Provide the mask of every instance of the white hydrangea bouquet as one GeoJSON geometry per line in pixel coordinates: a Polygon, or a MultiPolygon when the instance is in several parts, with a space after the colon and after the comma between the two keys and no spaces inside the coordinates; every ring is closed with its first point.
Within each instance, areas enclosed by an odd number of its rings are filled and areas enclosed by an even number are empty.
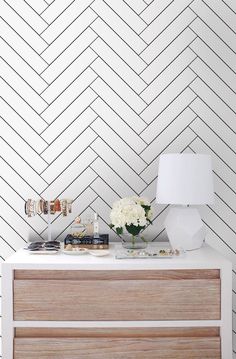
{"type": "MultiPolygon", "coordinates": [[[[110,227],[114,229],[118,235],[123,235],[127,231],[131,236],[131,247],[135,247],[135,243],[141,231],[142,231],[150,224],[152,224],[152,218],[153,214],[150,202],[146,198],[138,197],[132,196],[134,197],[127,197],[114,202],[110,215],[111,223],[110,227]]],[[[140,237],[143,242],[147,242],[144,237],[140,237]]]]}

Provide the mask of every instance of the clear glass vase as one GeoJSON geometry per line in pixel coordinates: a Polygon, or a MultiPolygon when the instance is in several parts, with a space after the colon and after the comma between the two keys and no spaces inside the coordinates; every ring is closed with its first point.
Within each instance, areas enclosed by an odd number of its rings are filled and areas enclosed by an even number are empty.
{"type": "Polygon", "coordinates": [[[128,234],[124,234],[120,237],[122,237],[122,244],[123,248],[128,249],[144,249],[147,247],[148,243],[148,242],[141,234],[135,235],[134,235],[127,233],[128,234]]]}

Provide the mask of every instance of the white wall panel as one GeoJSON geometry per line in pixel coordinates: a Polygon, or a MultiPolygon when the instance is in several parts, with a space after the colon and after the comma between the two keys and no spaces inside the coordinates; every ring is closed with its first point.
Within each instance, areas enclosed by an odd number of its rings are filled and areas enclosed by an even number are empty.
{"type": "MultiPolygon", "coordinates": [[[[68,232],[70,224],[78,214],[87,215],[95,210],[101,215],[101,228],[115,239],[115,234],[108,228],[110,207],[117,198],[132,195],[145,195],[154,203],[158,161],[161,153],[180,152],[210,153],[213,157],[216,201],[214,206],[201,208],[202,215],[208,229],[207,241],[233,262],[234,311],[236,307],[236,126],[236,8],[234,0],[65,0],[18,0],[0,0],[1,13],[0,26],[0,169],[0,261],[4,259],[27,242],[29,238],[46,238],[47,232],[45,218],[25,218],[23,203],[28,198],[65,196],[74,199],[74,213],[67,218],[55,217],[53,224],[53,236],[62,240],[68,232]]],[[[168,209],[154,205],[155,223],[145,231],[150,240],[166,238],[163,223],[168,209]]]]}

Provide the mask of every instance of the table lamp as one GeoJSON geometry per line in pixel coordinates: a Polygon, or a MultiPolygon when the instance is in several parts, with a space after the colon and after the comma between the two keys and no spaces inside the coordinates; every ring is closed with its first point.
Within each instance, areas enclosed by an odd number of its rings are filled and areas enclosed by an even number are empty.
{"type": "Polygon", "coordinates": [[[164,223],[171,246],[176,249],[181,248],[185,250],[199,249],[202,245],[205,237],[205,228],[200,216],[198,210],[190,205],[197,205],[212,204],[214,200],[213,180],[211,158],[209,155],[199,154],[164,154],[160,156],[158,176],[156,202],[160,204],[168,204],[176,206],[171,206],[164,223]]]}

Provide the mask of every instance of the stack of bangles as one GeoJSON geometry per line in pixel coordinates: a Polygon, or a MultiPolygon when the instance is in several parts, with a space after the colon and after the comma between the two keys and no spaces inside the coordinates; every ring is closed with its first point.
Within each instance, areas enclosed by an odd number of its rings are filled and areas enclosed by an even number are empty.
{"type": "Polygon", "coordinates": [[[70,213],[72,213],[72,200],[66,199],[58,200],[60,199],[50,200],[45,200],[41,199],[37,201],[30,199],[28,199],[25,203],[25,212],[28,217],[32,217],[36,215],[37,214],[46,214],[51,213],[49,214],[54,214],[57,212],[62,212],[62,216],[66,216],[70,213]]]}

